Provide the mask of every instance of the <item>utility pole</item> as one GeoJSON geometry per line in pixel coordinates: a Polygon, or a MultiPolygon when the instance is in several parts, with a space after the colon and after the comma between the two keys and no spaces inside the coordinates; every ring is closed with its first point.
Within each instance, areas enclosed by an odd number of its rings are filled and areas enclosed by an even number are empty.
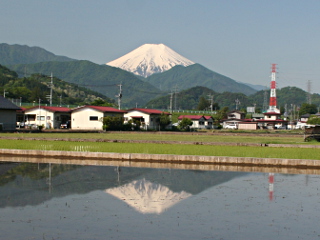
{"type": "Polygon", "coordinates": [[[52,106],[53,91],[53,75],[51,72],[51,77],[50,75],[51,80],[49,84],[50,91],[50,95],[47,95],[46,98],[49,99],[50,106],[52,106]]]}
{"type": "Polygon", "coordinates": [[[311,82],[312,81],[308,80],[307,85],[307,103],[310,104],[311,104],[311,82]]]}
{"type": "Polygon", "coordinates": [[[9,93],[5,91],[7,90],[4,89],[4,94],[3,92],[4,99],[6,97],[6,93],[9,93]]]}
{"type": "Polygon", "coordinates": [[[266,111],[268,107],[268,103],[267,100],[268,102],[267,97],[267,86],[264,91],[264,96],[263,107],[263,111],[266,111]]]}
{"type": "Polygon", "coordinates": [[[238,110],[238,106],[240,105],[240,100],[238,99],[235,100],[236,106],[236,110],[238,110]]]}
{"type": "Polygon", "coordinates": [[[288,117],[288,108],[286,103],[284,109],[285,107],[285,111],[284,116],[287,117],[288,117]]]}
{"type": "Polygon", "coordinates": [[[208,95],[210,103],[210,109],[212,113],[213,111],[213,95],[210,94],[208,95]]]}
{"type": "Polygon", "coordinates": [[[174,94],[173,91],[170,95],[170,113],[174,112],[172,111],[173,109],[172,110],[173,106],[172,108],[173,94],[174,94]]]}
{"type": "Polygon", "coordinates": [[[38,118],[39,121],[39,127],[41,124],[41,100],[39,97],[39,117],[38,115],[39,119],[38,118]]]}
{"type": "Polygon", "coordinates": [[[176,84],[174,91],[175,96],[174,94],[175,98],[175,100],[174,103],[175,101],[174,107],[175,105],[174,110],[177,110],[177,105],[176,107],[177,101],[178,88],[176,84]]]}
{"type": "Polygon", "coordinates": [[[119,86],[119,94],[115,96],[118,98],[118,109],[120,110],[121,109],[121,105],[122,91],[122,83],[121,83],[117,86],[119,86]]]}

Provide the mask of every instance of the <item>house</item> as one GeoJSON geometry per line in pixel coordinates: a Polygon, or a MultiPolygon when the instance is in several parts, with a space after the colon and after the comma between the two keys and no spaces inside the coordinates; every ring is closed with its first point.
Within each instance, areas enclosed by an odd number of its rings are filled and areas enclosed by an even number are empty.
{"type": "Polygon", "coordinates": [[[8,131],[12,131],[16,129],[16,115],[18,110],[21,110],[18,106],[12,103],[12,102],[1,96],[0,97],[0,131],[4,131],[2,130],[8,131]]]}
{"type": "Polygon", "coordinates": [[[25,123],[25,125],[30,127],[35,126],[44,126],[44,128],[49,129],[55,129],[60,128],[61,123],[67,123],[65,122],[70,121],[71,115],[71,109],[69,108],[64,107],[42,106],[35,106],[37,107],[27,108],[29,109],[24,109],[24,113],[23,120],[25,123]]]}
{"type": "Polygon", "coordinates": [[[30,127],[41,126],[42,126],[47,129],[56,128],[60,128],[60,125],[70,120],[71,113],[71,109],[70,108],[62,107],[40,106],[39,107],[25,108],[24,111],[23,122],[25,122],[25,125],[30,127]]]}
{"type": "Polygon", "coordinates": [[[307,122],[309,119],[311,115],[312,114],[303,114],[305,115],[301,115],[299,120],[301,121],[299,122],[307,122]]]}
{"type": "Polygon", "coordinates": [[[103,128],[103,124],[101,120],[105,117],[109,116],[114,117],[123,117],[126,112],[126,111],[116,109],[116,108],[101,106],[94,106],[86,105],[71,110],[71,129],[76,129],[97,130],[102,130],[103,128]]]}
{"type": "Polygon", "coordinates": [[[258,124],[258,128],[263,129],[263,128],[270,129],[280,128],[284,128],[286,129],[288,125],[288,121],[284,120],[281,119],[281,114],[277,112],[265,112],[264,115],[264,119],[261,119],[256,121],[258,124]]]}
{"type": "Polygon", "coordinates": [[[205,123],[205,127],[208,129],[212,129],[213,128],[214,118],[211,116],[204,116],[206,120],[205,123]]]}
{"type": "Polygon", "coordinates": [[[227,113],[227,118],[230,119],[240,119],[238,120],[242,119],[245,119],[245,113],[240,111],[235,110],[227,113]]]}
{"type": "Polygon", "coordinates": [[[307,124],[307,122],[309,119],[311,115],[312,114],[304,114],[303,116],[302,114],[296,124],[295,128],[298,129],[304,129],[307,124]]]}
{"type": "Polygon", "coordinates": [[[190,128],[197,129],[202,129],[206,128],[210,129],[213,127],[213,123],[214,119],[210,116],[196,115],[180,115],[178,118],[179,123],[183,118],[187,118],[191,120],[193,123],[190,127],[190,128]]]}
{"type": "Polygon", "coordinates": [[[141,128],[145,129],[146,130],[155,130],[159,128],[159,120],[162,113],[167,114],[165,115],[170,115],[170,113],[161,111],[160,110],[143,108],[134,108],[127,110],[127,113],[124,114],[125,123],[131,120],[136,120],[140,122],[141,124],[141,128]]]}

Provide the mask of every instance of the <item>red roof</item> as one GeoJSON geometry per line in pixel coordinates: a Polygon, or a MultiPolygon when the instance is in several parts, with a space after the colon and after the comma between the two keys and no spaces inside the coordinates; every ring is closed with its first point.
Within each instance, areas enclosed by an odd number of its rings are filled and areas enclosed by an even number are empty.
{"type": "MultiPolygon", "coordinates": [[[[70,112],[71,110],[70,108],[64,107],[60,107],[44,106],[40,106],[40,109],[42,109],[52,112],[70,112]]],[[[35,109],[39,109],[39,106],[35,106],[35,107],[24,109],[24,111],[34,110],[35,109]]]]}
{"type": "Polygon", "coordinates": [[[16,111],[20,113],[21,112],[26,112],[24,111],[28,108],[22,107],[21,106],[19,110],[16,111]]]}
{"type": "Polygon", "coordinates": [[[159,114],[159,115],[163,113],[169,115],[170,115],[170,113],[161,111],[159,110],[154,109],[140,108],[133,108],[128,110],[127,111],[127,112],[138,111],[149,114],[159,114]]]}
{"type": "Polygon", "coordinates": [[[85,105],[86,106],[82,106],[74,109],[71,111],[76,111],[81,109],[88,108],[94,109],[102,112],[108,112],[123,113],[127,113],[127,111],[120,110],[112,107],[99,106],[85,105]]]}
{"type": "Polygon", "coordinates": [[[272,122],[270,123],[275,122],[273,123],[280,122],[285,122],[283,123],[287,122],[288,122],[288,121],[280,119],[276,120],[269,120],[259,119],[255,121],[258,122],[272,122]]]}
{"type": "Polygon", "coordinates": [[[203,117],[207,120],[214,117],[210,116],[205,116],[203,117]]]}

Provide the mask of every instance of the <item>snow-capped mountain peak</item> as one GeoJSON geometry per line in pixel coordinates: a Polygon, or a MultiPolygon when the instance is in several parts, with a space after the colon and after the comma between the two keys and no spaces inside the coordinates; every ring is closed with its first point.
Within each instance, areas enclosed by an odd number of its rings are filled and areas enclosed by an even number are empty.
{"type": "Polygon", "coordinates": [[[105,64],[110,66],[117,67],[122,69],[144,77],[147,77],[155,73],[158,73],[166,71],[177,65],[188,66],[195,63],[191,61],[177,53],[170,48],[163,44],[144,44],[136,49],[121,57],[105,64]]]}

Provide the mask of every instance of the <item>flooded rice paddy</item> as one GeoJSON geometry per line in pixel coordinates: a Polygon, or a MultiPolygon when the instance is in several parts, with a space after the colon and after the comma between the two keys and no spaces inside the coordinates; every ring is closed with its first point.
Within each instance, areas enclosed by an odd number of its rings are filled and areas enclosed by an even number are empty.
{"type": "Polygon", "coordinates": [[[151,165],[147,167],[125,167],[120,165],[106,166],[76,165],[68,165],[45,163],[22,163],[6,162],[0,164],[0,228],[3,239],[134,239],[222,239],[226,240],[271,239],[320,239],[320,220],[320,174],[285,174],[275,171],[253,172],[204,170],[169,168],[157,168],[151,165]]]}

